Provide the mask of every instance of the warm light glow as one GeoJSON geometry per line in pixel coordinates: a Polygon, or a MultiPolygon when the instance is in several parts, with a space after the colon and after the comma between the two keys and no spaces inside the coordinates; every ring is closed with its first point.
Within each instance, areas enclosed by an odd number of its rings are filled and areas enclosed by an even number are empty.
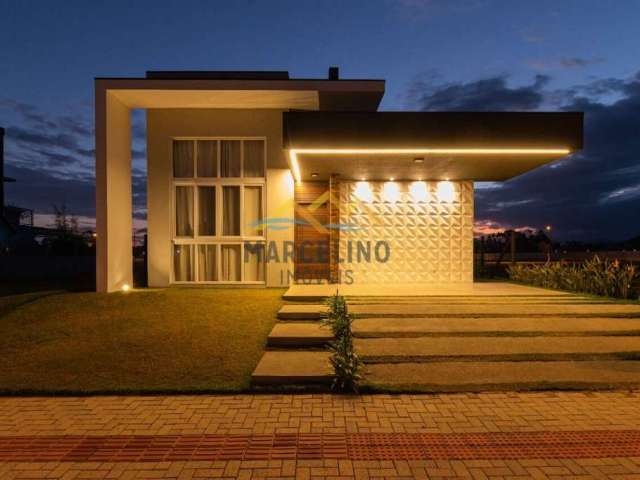
{"type": "Polygon", "coordinates": [[[438,183],[437,188],[437,197],[440,202],[445,202],[447,203],[455,201],[455,189],[453,183],[449,181],[443,181],[438,183]]]}
{"type": "Polygon", "coordinates": [[[409,190],[411,197],[414,202],[426,202],[428,199],[428,192],[426,183],[422,181],[417,181],[410,184],[409,190]]]}
{"type": "Polygon", "coordinates": [[[293,175],[296,182],[299,183],[301,182],[301,175],[296,152],[295,150],[291,149],[289,152],[290,160],[290,164],[293,175]]]}
{"type": "Polygon", "coordinates": [[[297,154],[435,154],[456,155],[454,154],[473,155],[495,154],[520,155],[559,155],[568,154],[572,151],[567,148],[528,148],[525,147],[521,148],[410,148],[406,149],[396,148],[382,148],[378,149],[360,148],[337,148],[291,149],[290,152],[297,154]]]}
{"type": "Polygon", "coordinates": [[[551,225],[547,225],[546,228],[547,231],[551,231],[552,230],[552,226],[551,225]]]}
{"type": "Polygon", "coordinates": [[[383,188],[383,196],[384,200],[391,203],[395,203],[400,200],[400,190],[398,184],[392,181],[388,182],[385,182],[383,188]]]}
{"type": "Polygon", "coordinates": [[[313,148],[289,149],[290,166],[296,182],[301,183],[301,175],[299,163],[297,157],[298,154],[321,154],[338,155],[413,154],[452,155],[548,155],[552,156],[559,155],[567,155],[571,153],[571,150],[567,148],[531,148],[523,147],[521,148],[408,148],[406,149],[400,148],[313,148]]]}
{"type": "Polygon", "coordinates": [[[125,283],[126,284],[123,284],[121,288],[122,292],[126,292],[125,293],[130,291],[130,287],[129,284],[125,283]]]}
{"type": "Polygon", "coordinates": [[[360,200],[364,202],[369,202],[369,203],[373,201],[373,193],[370,186],[368,182],[364,181],[356,182],[356,187],[354,193],[356,197],[360,200]]]}

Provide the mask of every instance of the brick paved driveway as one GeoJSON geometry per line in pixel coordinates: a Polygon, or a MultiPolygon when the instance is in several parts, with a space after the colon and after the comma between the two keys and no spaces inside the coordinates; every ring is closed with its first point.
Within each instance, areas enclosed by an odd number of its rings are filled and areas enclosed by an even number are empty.
{"type": "Polygon", "coordinates": [[[278,395],[103,397],[77,398],[0,398],[0,478],[266,478],[580,478],[640,478],[640,392],[554,393],[501,393],[436,395],[372,395],[349,397],[326,395],[278,395]]]}

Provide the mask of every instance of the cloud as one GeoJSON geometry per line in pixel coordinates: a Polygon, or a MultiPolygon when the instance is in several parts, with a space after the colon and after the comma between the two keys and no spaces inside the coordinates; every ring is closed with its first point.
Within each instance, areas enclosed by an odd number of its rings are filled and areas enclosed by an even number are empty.
{"type": "Polygon", "coordinates": [[[482,220],[476,220],[474,224],[474,236],[479,237],[503,232],[506,230],[514,230],[518,232],[534,232],[538,230],[530,226],[515,226],[501,223],[495,220],[484,219],[482,220]]]}
{"type": "Polygon", "coordinates": [[[469,82],[445,83],[430,82],[424,85],[425,90],[410,92],[419,108],[425,110],[539,110],[555,102],[560,110],[585,112],[585,149],[559,162],[535,170],[505,182],[497,189],[494,182],[476,189],[476,217],[479,222],[492,222],[504,226],[526,225],[539,228],[547,224],[554,225],[554,238],[592,240],[604,239],[623,240],[640,234],[637,213],[640,209],[640,73],[628,79],[607,78],[576,86],[561,93],[550,88],[550,77],[536,78],[527,87],[509,87],[505,77],[490,77],[469,82]],[[608,101],[601,100],[599,96],[606,96],[608,101]]]}
{"type": "Polygon", "coordinates": [[[539,70],[543,71],[548,70],[571,69],[583,68],[604,62],[602,57],[587,58],[581,57],[562,57],[558,60],[552,60],[532,59],[525,62],[528,66],[535,70],[539,70]]]}
{"type": "Polygon", "coordinates": [[[600,199],[600,203],[605,204],[610,203],[625,202],[640,199],[640,184],[622,188],[603,194],[600,199]]]}
{"type": "MultiPolygon", "coordinates": [[[[7,110],[15,120],[6,128],[5,149],[7,175],[16,178],[17,182],[6,186],[7,201],[12,204],[35,210],[37,218],[45,218],[51,214],[52,205],[66,204],[69,211],[91,223],[95,216],[95,187],[94,164],[95,160],[93,115],[89,104],[78,107],[68,107],[63,115],[47,113],[35,106],[10,100],[0,100],[0,110],[7,110]]],[[[138,220],[146,218],[146,131],[144,111],[135,111],[132,115],[132,178],[134,218],[138,220]]]]}
{"type": "Polygon", "coordinates": [[[549,77],[538,74],[530,85],[518,87],[511,87],[507,85],[507,76],[496,76],[465,83],[461,82],[455,83],[433,84],[433,78],[415,80],[410,88],[410,101],[418,106],[419,110],[432,111],[493,111],[516,110],[534,110],[541,106],[544,99],[542,89],[549,82],[549,77]]]}
{"type": "Polygon", "coordinates": [[[38,213],[45,214],[52,213],[52,206],[66,204],[70,212],[76,215],[93,217],[95,213],[95,186],[92,179],[62,178],[55,176],[44,170],[6,165],[6,174],[16,179],[15,183],[6,184],[6,194],[9,203],[34,210],[38,213]]]}
{"type": "MultiPolygon", "coordinates": [[[[45,113],[35,106],[8,100],[0,101],[0,107],[14,114],[16,120],[6,128],[6,174],[15,178],[18,182],[6,186],[7,202],[35,210],[38,219],[51,215],[52,205],[66,204],[70,212],[90,222],[95,218],[94,135],[91,110],[85,107],[78,109],[69,108],[63,115],[45,113]]],[[[146,218],[146,173],[144,164],[139,166],[146,158],[144,112],[138,112],[132,116],[133,138],[132,158],[134,162],[132,181],[134,209],[134,218],[146,218]]]]}
{"type": "Polygon", "coordinates": [[[13,126],[6,128],[6,135],[8,139],[17,142],[19,145],[36,152],[42,152],[41,147],[56,149],[63,149],[85,157],[93,157],[94,153],[94,149],[82,148],[79,144],[77,137],[68,133],[50,133],[33,128],[29,129],[13,126]]]}
{"type": "Polygon", "coordinates": [[[602,63],[603,59],[600,57],[590,59],[578,57],[562,57],[559,62],[560,66],[567,68],[579,68],[584,67],[595,64],[602,63]]]}

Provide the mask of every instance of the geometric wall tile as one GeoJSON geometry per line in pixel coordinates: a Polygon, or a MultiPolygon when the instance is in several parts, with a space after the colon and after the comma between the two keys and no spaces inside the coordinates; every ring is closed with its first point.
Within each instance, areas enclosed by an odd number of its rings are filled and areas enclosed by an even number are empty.
{"type": "Polygon", "coordinates": [[[356,182],[340,182],[340,223],[350,227],[340,232],[340,269],[344,279],[347,269],[354,283],[421,283],[444,282],[473,282],[473,222],[474,202],[473,181],[454,182],[454,197],[452,202],[441,202],[437,195],[437,182],[426,182],[427,198],[417,201],[410,194],[410,182],[396,182],[399,188],[399,196],[394,202],[384,196],[383,182],[369,182],[371,201],[362,201],[356,196],[356,182]],[[359,248],[372,251],[369,261],[355,257],[359,248]],[[350,249],[352,253],[351,262],[348,257],[350,249]],[[384,261],[388,249],[389,257],[384,261]]]}

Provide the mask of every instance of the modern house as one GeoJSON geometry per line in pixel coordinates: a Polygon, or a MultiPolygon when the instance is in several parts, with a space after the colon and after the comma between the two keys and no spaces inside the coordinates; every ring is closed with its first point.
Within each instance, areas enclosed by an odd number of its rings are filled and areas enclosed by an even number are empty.
{"type": "Polygon", "coordinates": [[[577,112],[477,113],[455,112],[377,112],[385,90],[385,80],[340,80],[337,68],[331,68],[327,79],[292,79],[287,72],[148,72],[145,78],[96,78],[97,290],[114,291],[132,284],[132,213],[130,109],[147,109],[148,283],[154,287],[184,284],[283,286],[298,281],[374,283],[424,283],[473,282],[474,181],[503,181],[582,149],[582,114],[577,112]]]}

